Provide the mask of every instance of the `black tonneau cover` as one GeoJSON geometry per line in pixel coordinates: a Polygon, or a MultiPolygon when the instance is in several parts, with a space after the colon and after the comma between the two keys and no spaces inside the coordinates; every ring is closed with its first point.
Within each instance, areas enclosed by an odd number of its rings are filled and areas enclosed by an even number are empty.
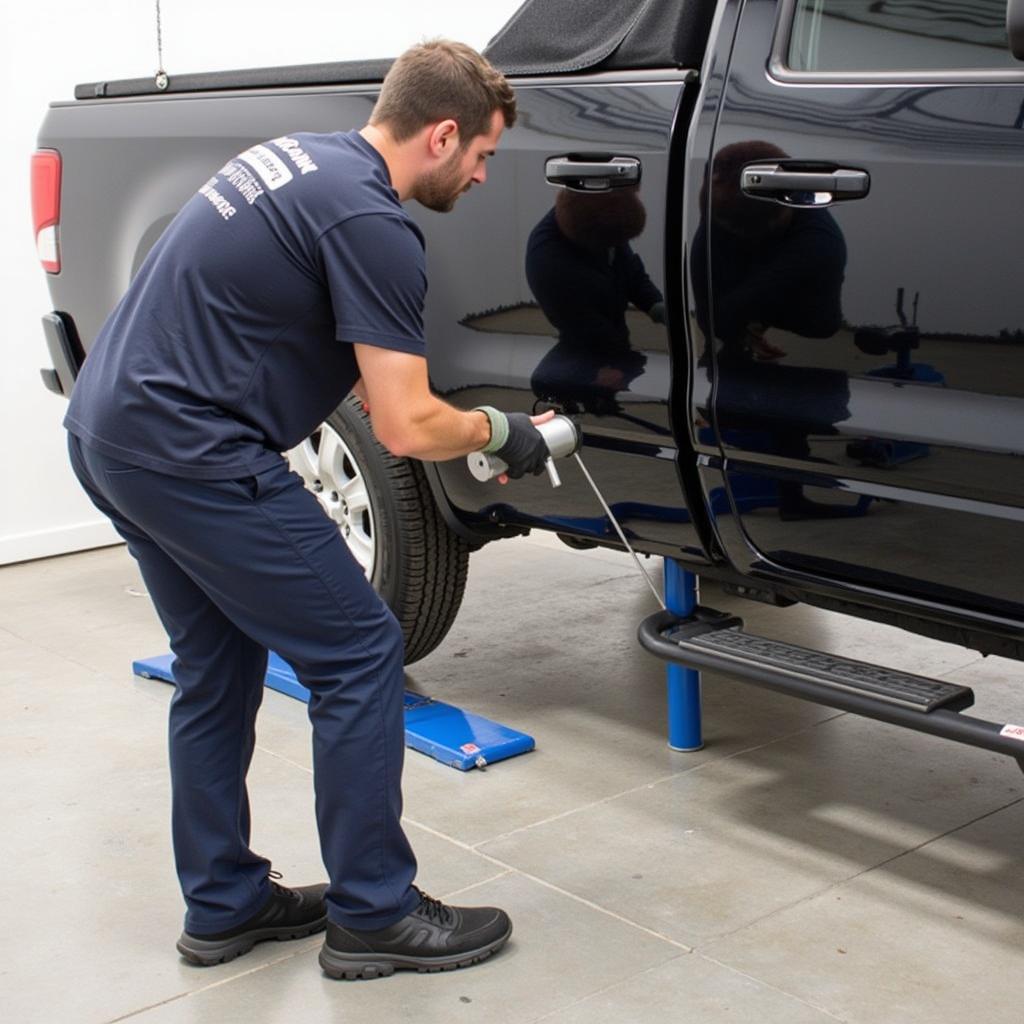
{"type": "MultiPolygon", "coordinates": [[[[715,0],[527,0],[484,49],[489,59],[506,74],[520,76],[565,74],[586,70],[631,70],[700,67],[715,0]]],[[[158,88],[155,77],[83,84],[75,88],[75,98],[118,97],[218,90],[375,83],[382,81],[394,58],[385,59],[299,65],[215,72],[170,75],[164,89],[158,88]]]]}
{"type": "Polygon", "coordinates": [[[506,74],[523,75],[568,73],[584,70],[624,70],[658,68],[700,68],[716,0],[527,0],[488,45],[485,55],[506,74]]]}

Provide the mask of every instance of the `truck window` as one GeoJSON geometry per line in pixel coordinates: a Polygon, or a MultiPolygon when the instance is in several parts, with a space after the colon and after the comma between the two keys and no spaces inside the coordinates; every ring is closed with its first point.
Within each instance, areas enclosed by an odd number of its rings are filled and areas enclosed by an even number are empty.
{"type": "Polygon", "coordinates": [[[1006,31],[1006,0],[795,0],[787,63],[790,70],[807,72],[953,70],[1024,68],[1009,52],[1006,31]]]}

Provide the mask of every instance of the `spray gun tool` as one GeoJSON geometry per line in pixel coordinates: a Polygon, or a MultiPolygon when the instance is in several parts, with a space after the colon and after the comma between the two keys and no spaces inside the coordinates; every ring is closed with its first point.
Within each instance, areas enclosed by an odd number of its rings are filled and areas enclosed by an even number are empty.
{"type": "MultiPolygon", "coordinates": [[[[664,610],[667,606],[630,543],[618,521],[583,462],[579,452],[582,438],[576,425],[568,416],[558,415],[537,426],[547,445],[550,454],[545,464],[552,486],[561,487],[561,480],[555,466],[555,459],[573,456],[626,549],[632,557],[659,605],[664,610]]],[[[474,478],[481,482],[486,482],[499,476],[509,468],[495,456],[475,451],[467,457],[468,466],[474,478]]]]}

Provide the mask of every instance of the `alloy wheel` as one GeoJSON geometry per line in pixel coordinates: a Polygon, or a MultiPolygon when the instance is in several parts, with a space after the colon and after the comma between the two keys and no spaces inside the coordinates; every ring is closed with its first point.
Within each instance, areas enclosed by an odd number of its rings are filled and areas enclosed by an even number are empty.
{"type": "Polygon", "coordinates": [[[367,577],[372,580],[377,557],[375,519],[365,476],[351,449],[329,423],[325,423],[304,441],[286,453],[290,465],[303,479],[308,489],[312,491],[330,518],[337,523],[342,536],[367,577]]]}

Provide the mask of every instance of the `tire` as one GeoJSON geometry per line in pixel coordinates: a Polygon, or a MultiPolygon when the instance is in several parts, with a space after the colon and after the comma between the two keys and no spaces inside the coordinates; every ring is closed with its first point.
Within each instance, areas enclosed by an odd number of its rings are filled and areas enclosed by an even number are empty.
{"type": "Polygon", "coordinates": [[[417,461],[393,456],[374,438],[369,419],[358,399],[349,396],[311,437],[286,454],[293,469],[300,474],[326,511],[338,524],[344,539],[376,590],[400,622],[405,640],[405,664],[410,664],[425,657],[441,643],[455,621],[464,593],[471,547],[448,528],[437,507],[423,469],[417,461]]]}

